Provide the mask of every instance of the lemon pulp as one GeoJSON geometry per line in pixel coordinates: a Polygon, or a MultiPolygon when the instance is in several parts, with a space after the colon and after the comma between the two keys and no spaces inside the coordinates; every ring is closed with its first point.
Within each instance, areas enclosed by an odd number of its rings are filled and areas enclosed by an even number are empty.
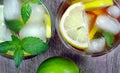
{"type": "Polygon", "coordinates": [[[61,33],[63,38],[71,45],[78,48],[85,50],[88,46],[88,26],[87,19],[86,15],[84,11],[83,4],[81,3],[78,3],[71,5],[66,11],[63,15],[61,19],[60,24],[59,26],[60,30],[61,33]]]}

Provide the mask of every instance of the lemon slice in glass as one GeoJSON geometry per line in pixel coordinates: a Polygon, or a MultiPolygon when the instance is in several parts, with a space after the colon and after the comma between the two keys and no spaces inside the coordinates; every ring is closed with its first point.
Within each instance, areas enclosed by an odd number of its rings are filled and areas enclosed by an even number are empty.
{"type": "Polygon", "coordinates": [[[108,6],[113,5],[113,0],[89,0],[89,1],[84,3],[84,8],[87,9],[95,8],[104,7],[108,6]]]}
{"type": "Polygon", "coordinates": [[[71,45],[74,47],[85,50],[87,47],[88,49],[88,26],[87,17],[84,11],[83,4],[79,2],[80,3],[76,3],[70,6],[63,15],[61,19],[59,27],[60,31],[60,34],[61,32],[63,38],[71,45]]]}
{"type": "Polygon", "coordinates": [[[45,16],[46,16],[46,37],[49,38],[51,37],[51,24],[50,17],[47,13],[45,16]]]}

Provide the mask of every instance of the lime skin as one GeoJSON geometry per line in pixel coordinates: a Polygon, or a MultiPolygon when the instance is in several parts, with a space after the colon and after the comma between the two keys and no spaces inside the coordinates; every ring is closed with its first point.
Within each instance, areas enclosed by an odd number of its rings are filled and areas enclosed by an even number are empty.
{"type": "Polygon", "coordinates": [[[41,63],[37,71],[37,73],[81,73],[79,71],[79,67],[70,59],[63,57],[58,56],[56,57],[49,58],[41,63]]]}

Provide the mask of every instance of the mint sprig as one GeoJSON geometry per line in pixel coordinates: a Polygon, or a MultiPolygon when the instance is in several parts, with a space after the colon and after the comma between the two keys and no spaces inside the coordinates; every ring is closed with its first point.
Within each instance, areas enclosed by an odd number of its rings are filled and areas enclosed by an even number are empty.
{"type": "Polygon", "coordinates": [[[30,17],[30,16],[32,12],[32,8],[28,2],[24,3],[23,2],[21,9],[21,15],[24,22],[25,24],[27,22],[30,17]]]}
{"type": "Polygon", "coordinates": [[[41,40],[41,39],[34,37],[27,37],[21,40],[16,36],[12,36],[12,41],[7,41],[0,43],[0,53],[7,53],[9,51],[15,51],[14,54],[14,60],[16,67],[19,67],[21,63],[24,58],[24,51],[31,54],[32,55],[37,55],[42,53],[46,51],[49,47],[49,45],[41,40]]]}
{"type": "Polygon", "coordinates": [[[112,33],[106,32],[104,32],[102,33],[105,38],[106,42],[109,47],[112,47],[114,42],[114,35],[112,33]]]}

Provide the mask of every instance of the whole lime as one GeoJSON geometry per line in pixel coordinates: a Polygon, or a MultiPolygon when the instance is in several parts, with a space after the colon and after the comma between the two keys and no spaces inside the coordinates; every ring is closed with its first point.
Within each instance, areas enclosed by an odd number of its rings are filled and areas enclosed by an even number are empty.
{"type": "Polygon", "coordinates": [[[37,73],[81,73],[79,71],[79,67],[71,60],[67,58],[63,57],[56,56],[58,57],[53,57],[48,59],[41,63],[37,71],[37,73]]]}

